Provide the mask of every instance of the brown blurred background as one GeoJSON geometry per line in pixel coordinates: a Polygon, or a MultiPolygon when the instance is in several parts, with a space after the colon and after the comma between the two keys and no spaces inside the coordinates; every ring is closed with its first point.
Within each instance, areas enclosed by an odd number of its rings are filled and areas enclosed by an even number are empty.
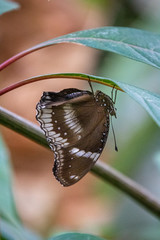
{"type": "MultiPolygon", "coordinates": [[[[89,174],[81,182],[70,188],[63,188],[54,178],[52,174],[53,156],[52,152],[43,148],[10,130],[2,127],[1,129],[10,152],[13,165],[15,171],[14,186],[14,190],[17,208],[24,222],[30,227],[44,234],[51,228],[61,228],[64,230],[73,229],[77,230],[82,228],[87,225],[91,226],[103,221],[104,216],[103,211],[103,207],[97,202],[101,201],[94,196],[91,189],[88,193],[89,186],[95,179],[89,174]]],[[[97,6],[93,6],[82,1],[66,0],[68,1],[27,0],[29,1],[18,1],[22,7],[19,10],[10,12],[2,16],[0,22],[1,30],[1,62],[21,51],[43,41],[75,31],[102,26],[106,24],[109,13],[105,16],[102,12],[102,8],[97,6]]],[[[83,47],[70,44],[63,44],[41,50],[29,55],[10,66],[1,73],[1,87],[3,87],[26,78],[42,74],[61,72],[80,72],[93,73],[99,53],[98,51],[83,47]]],[[[58,91],[67,87],[89,88],[85,82],[73,80],[59,80],[54,79],[32,84],[16,90],[7,94],[1,98],[1,102],[2,106],[36,123],[35,116],[35,107],[41,96],[43,91],[58,91]]]]}
{"type": "MultiPolygon", "coordinates": [[[[1,126],[2,134],[9,149],[14,171],[14,193],[18,211],[24,223],[29,227],[44,235],[53,230],[58,231],[64,231],[71,230],[84,231],[99,234],[100,230],[100,226],[106,226],[112,220],[116,207],[110,198],[103,198],[103,193],[98,196],[96,184],[102,181],[89,173],[85,178],[75,185],[68,188],[64,188],[56,181],[52,175],[53,153],[8,129],[1,126]]],[[[0,52],[0,61],[2,62],[21,51],[39,43],[74,31],[111,25],[132,26],[133,22],[137,21],[139,27],[143,26],[147,28],[145,24],[147,12],[149,8],[141,1],[105,1],[101,1],[67,0],[63,1],[55,0],[17,0],[21,7],[19,10],[9,12],[1,16],[0,21],[0,39],[1,43],[0,52]]],[[[73,44],[62,44],[40,50],[27,56],[11,65],[0,73],[0,86],[4,87],[16,82],[30,77],[49,73],[68,72],[80,72],[94,74],[104,74],[100,67],[107,55],[106,65],[103,68],[111,64],[108,60],[108,55],[96,50],[73,44]]],[[[54,79],[31,84],[8,93],[1,98],[1,105],[6,108],[31,121],[36,123],[35,116],[35,107],[41,96],[43,91],[58,91],[68,87],[72,87],[84,89],[89,88],[87,83],[82,81],[65,79],[58,80],[54,79]]],[[[104,154],[104,158],[111,162],[114,155],[114,145],[112,137],[109,146],[104,154]]],[[[126,134],[117,133],[122,136],[122,141],[126,141],[126,134]]],[[[120,121],[124,121],[127,117],[120,114],[120,121]]],[[[112,66],[113,72],[116,71],[112,66]]],[[[112,73],[108,71],[111,77],[112,73]]]]}

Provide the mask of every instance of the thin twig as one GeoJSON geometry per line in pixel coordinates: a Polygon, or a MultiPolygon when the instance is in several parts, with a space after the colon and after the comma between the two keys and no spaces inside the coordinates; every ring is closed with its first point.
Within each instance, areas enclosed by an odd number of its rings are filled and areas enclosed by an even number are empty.
{"type": "MultiPolygon", "coordinates": [[[[157,217],[160,218],[160,201],[155,197],[147,190],[143,187],[121,173],[117,171],[110,166],[100,161],[98,161],[94,167],[93,166],[92,172],[101,178],[105,181],[108,182],[120,190],[128,195],[157,217]]],[[[39,144],[40,144],[45,147],[49,148],[49,147],[44,136],[42,132],[38,126],[23,118],[1,107],[0,108],[0,123],[5,126],[15,131],[39,144]]]]}
{"type": "Polygon", "coordinates": [[[23,86],[27,84],[36,83],[34,82],[45,80],[59,78],[66,78],[82,80],[87,80],[87,82],[89,77],[90,81],[103,84],[107,86],[116,88],[116,89],[121,91],[124,92],[117,84],[115,84],[113,80],[96,76],[80,73],[51,73],[53,74],[49,74],[41,75],[33,77],[17,82],[2,89],[0,89],[0,96],[9,92],[13,90],[23,86]]]}

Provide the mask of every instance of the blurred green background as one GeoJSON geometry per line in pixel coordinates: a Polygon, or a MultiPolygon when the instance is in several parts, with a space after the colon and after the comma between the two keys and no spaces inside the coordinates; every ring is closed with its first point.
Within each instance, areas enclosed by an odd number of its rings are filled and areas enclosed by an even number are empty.
{"type": "MultiPolygon", "coordinates": [[[[2,141],[1,154],[1,159],[8,172],[7,177],[11,175],[11,179],[16,207],[22,221],[25,226],[43,236],[48,236],[52,233],[67,231],[81,231],[99,235],[108,239],[119,240],[160,240],[160,224],[157,219],[132,200],[110,185],[103,182],[89,173],[81,182],[70,188],[62,188],[52,176],[53,154],[49,151],[1,126],[2,136],[10,153],[11,169],[14,174],[10,173],[10,165],[6,165],[7,157],[2,141]]],[[[0,17],[1,39],[1,52],[0,61],[2,62],[13,55],[35,44],[70,32],[104,26],[121,26],[138,28],[160,33],[159,25],[160,19],[160,2],[155,0],[151,1],[147,0],[116,0],[112,1],[98,0],[79,0],[53,1],[35,0],[19,1],[20,9],[5,14],[0,17]]],[[[70,44],[63,44],[34,53],[17,62],[1,73],[1,87],[32,76],[54,72],[83,72],[106,77],[131,84],[160,94],[159,71],[154,68],[117,55],[70,44]]],[[[117,119],[113,121],[119,150],[117,154],[114,150],[114,144],[112,130],[110,135],[101,159],[149,189],[154,195],[160,198],[160,131],[158,127],[144,110],[124,93],[118,93],[116,104],[117,112],[117,119]]],[[[69,80],[48,81],[21,88],[7,94],[1,100],[3,106],[30,120],[35,122],[35,106],[44,90],[57,91],[68,87],[89,88],[85,82],[69,80]]],[[[14,219],[17,215],[9,187],[4,187],[8,178],[3,176],[4,171],[0,171],[0,187],[1,223],[6,218],[3,229],[7,229],[6,222],[10,222],[21,232],[21,227],[16,227],[21,225],[19,218],[14,219]],[[8,207],[3,211],[7,199],[8,207]]],[[[93,83],[94,90],[99,89],[110,95],[112,89],[93,83]]],[[[36,239],[33,235],[27,232],[26,239],[36,239]]]]}

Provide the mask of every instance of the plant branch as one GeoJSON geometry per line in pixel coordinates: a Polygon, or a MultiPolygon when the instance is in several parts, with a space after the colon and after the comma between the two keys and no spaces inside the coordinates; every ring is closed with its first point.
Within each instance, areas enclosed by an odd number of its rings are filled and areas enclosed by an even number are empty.
{"type": "Polygon", "coordinates": [[[53,74],[49,74],[41,75],[26,79],[15,83],[5,88],[0,90],[0,96],[6,93],[23,86],[27,84],[33,83],[38,81],[51,79],[60,78],[68,78],[72,79],[85,80],[103,84],[110,87],[114,87],[113,88],[121,91],[124,92],[115,82],[110,79],[104,78],[97,76],[90,75],[81,73],[51,73],[53,74]]]}
{"type": "Polygon", "coordinates": [[[6,61],[0,64],[0,71],[4,69],[5,68],[19,59],[35,51],[45,47],[45,45],[39,44],[26,50],[22,51],[19,53],[6,60],[6,61]]]}
{"type": "MultiPolygon", "coordinates": [[[[114,169],[110,166],[100,161],[98,161],[91,171],[105,181],[108,182],[120,190],[128,195],[133,199],[143,206],[143,207],[147,209],[154,215],[159,218],[160,218],[160,201],[153,196],[150,192],[143,187],[121,173],[114,169]]],[[[49,147],[45,138],[42,132],[38,126],[23,118],[1,107],[0,108],[0,123],[5,126],[15,131],[41,145],[45,147],[50,148],[49,147]]]]}
{"type": "Polygon", "coordinates": [[[44,135],[38,126],[27,120],[1,107],[0,108],[0,123],[8,128],[9,128],[18,133],[19,133],[24,136],[45,147],[49,147],[44,135]]]}
{"type": "Polygon", "coordinates": [[[93,167],[92,172],[99,176],[107,182],[107,181],[120,190],[128,195],[137,202],[141,204],[144,208],[148,209],[151,213],[160,218],[160,201],[156,197],[152,195],[152,193],[142,186],[126,176],[113,168],[107,164],[104,163],[100,161],[98,161],[96,165],[93,167]]]}

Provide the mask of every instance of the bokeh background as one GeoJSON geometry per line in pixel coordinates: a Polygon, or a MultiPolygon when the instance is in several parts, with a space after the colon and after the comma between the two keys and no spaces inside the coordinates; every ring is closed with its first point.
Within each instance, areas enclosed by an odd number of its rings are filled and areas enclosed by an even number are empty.
{"type": "MultiPolygon", "coordinates": [[[[109,239],[122,240],[160,240],[160,225],[158,220],[118,190],[89,173],[85,178],[72,187],[64,188],[52,177],[53,153],[12,131],[1,126],[1,131],[5,142],[10,152],[10,157],[13,168],[13,186],[17,209],[25,225],[44,236],[54,233],[65,231],[80,231],[100,235],[109,239]]],[[[160,19],[160,2],[156,0],[115,0],[111,1],[107,0],[67,0],[63,1],[55,0],[17,0],[21,7],[17,10],[3,14],[0,18],[0,63],[19,52],[41,42],[75,31],[104,26],[121,26],[138,28],[160,33],[159,25],[160,19]]],[[[129,83],[155,92],[160,93],[159,74],[158,70],[144,64],[133,61],[117,55],[72,44],[60,44],[53,47],[46,48],[31,54],[11,65],[0,73],[0,84],[1,88],[13,83],[33,76],[50,73],[67,72],[80,72],[98,75],[129,83]]],[[[118,144],[119,152],[114,151],[113,133],[111,132],[101,159],[148,188],[154,194],[160,199],[160,132],[158,127],[142,108],[124,93],[118,93],[116,105],[117,111],[117,119],[113,122],[118,144]]],[[[73,87],[84,89],[89,89],[88,84],[82,81],[65,79],[58,80],[54,79],[31,84],[8,93],[1,98],[1,105],[6,108],[35,123],[35,107],[41,96],[43,91],[59,91],[65,88],[73,87]]],[[[99,89],[110,95],[111,89],[93,83],[94,90],[99,89]]]]}

